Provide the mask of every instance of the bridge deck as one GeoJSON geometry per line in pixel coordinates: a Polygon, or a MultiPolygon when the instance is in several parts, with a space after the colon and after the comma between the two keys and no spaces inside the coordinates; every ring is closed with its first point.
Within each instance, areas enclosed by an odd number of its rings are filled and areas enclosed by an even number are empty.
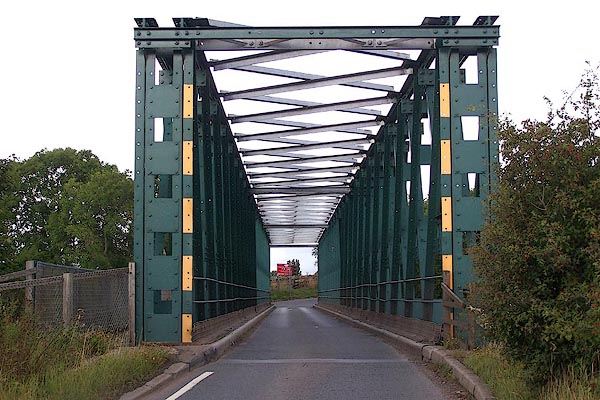
{"type": "Polygon", "coordinates": [[[312,308],[313,299],[277,303],[278,307],[265,320],[248,340],[217,362],[201,367],[163,390],[154,394],[150,399],[165,399],[196,376],[208,371],[214,373],[178,399],[226,399],[230,400],[287,399],[382,399],[401,398],[406,400],[429,399],[447,399],[444,391],[425,374],[421,368],[390,346],[373,336],[312,308]]]}

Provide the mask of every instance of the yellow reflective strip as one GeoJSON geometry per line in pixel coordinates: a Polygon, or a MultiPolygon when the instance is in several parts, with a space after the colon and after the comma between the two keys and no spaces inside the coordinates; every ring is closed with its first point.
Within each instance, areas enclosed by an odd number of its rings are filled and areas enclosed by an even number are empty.
{"type": "Polygon", "coordinates": [[[453,266],[452,255],[443,255],[442,258],[442,269],[443,271],[447,271],[451,274],[449,274],[449,278],[450,278],[448,286],[452,289],[453,289],[453,266]]]}
{"type": "Polygon", "coordinates": [[[193,233],[193,202],[191,198],[183,198],[183,233],[193,233]]]}
{"type": "Polygon", "coordinates": [[[452,204],[451,197],[442,197],[442,206],[441,204],[442,212],[442,232],[452,232],[452,204]]]}
{"type": "Polygon", "coordinates": [[[441,140],[441,174],[446,175],[451,174],[451,151],[450,140],[441,140]]]}
{"type": "Polygon", "coordinates": [[[193,175],[193,141],[183,141],[183,175],[193,175]]]}
{"type": "Polygon", "coordinates": [[[193,118],[193,102],[194,98],[193,93],[193,85],[189,84],[183,85],[183,118],[193,118]]]}
{"type": "Polygon", "coordinates": [[[191,343],[192,341],[192,314],[182,314],[182,342],[185,343],[191,343]]]}
{"type": "Polygon", "coordinates": [[[440,83],[440,117],[445,118],[450,118],[450,88],[448,83],[440,83]]]}
{"type": "Polygon", "coordinates": [[[183,256],[182,265],[182,285],[183,291],[192,291],[192,256],[183,256]]]}

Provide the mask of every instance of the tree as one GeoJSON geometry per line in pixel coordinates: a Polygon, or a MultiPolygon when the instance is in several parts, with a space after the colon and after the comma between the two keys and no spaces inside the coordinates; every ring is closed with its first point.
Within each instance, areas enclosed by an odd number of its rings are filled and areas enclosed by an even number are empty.
{"type": "Polygon", "coordinates": [[[101,162],[91,151],[78,151],[68,148],[49,151],[43,150],[18,165],[17,172],[20,177],[16,192],[20,202],[13,211],[15,216],[14,223],[14,233],[17,241],[18,255],[17,259],[20,265],[27,259],[64,263],[62,246],[67,236],[50,238],[50,234],[47,228],[50,216],[59,211],[59,206],[65,183],[72,179],[79,181],[87,181],[93,171],[101,168],[101,162]]]}
{"type": "Polygon", "coordinates": [[[38,260],[62,264],[76,264],[89,267],[123,266],[131,257],[131,227],[133,200],[133,184],[127,174],[120,173],[114,166],[103,163],[89,150],[78,151],[68,148],[49,151],[43,149],[27,160],[19,161],[14,158],[0,162],[0,205],[0,232],[2,236],[0,243],[0,266],[5,272],[22,268],[25,260],[38,260]]]}
{"type": "Polygon", "coordinates": [[[51,236],[64,243],[63,254],[65,262],[82,265],[87,267],[106,268],[125,266],[131,260],[132,248],[133,200],[133,181],[121,173],[113,166],[104,166],[99,170],[93,173],[87,182],[80,182],[75,179],[69,180],[65,185],[64,191],[59,204],[59,212],[54,214],[50,217],[48,226],[51,236]]]}
{"type": "Polygon", "coordinates": [[[525,121],[520,127],[509,121],[503,121],[499,137],[502,143],[501,152],[504,165],[499,171],[498,184],[491,197],[490,220],[483,229],[480,244],[472,249],[476,272],[480,278],[477,288],[477,304],[483,309],[489,323],[491,339],[504,342],[511,355],[526,362],[540,382],[545,380],[554,372],[558,372],[579,361],[592,366],[600,352],[600,184],[600,139],[594,135],[600,127],[599,89],[598,80],[593,71],[588,71],[580,84],[578,96],[569,98],[563,107],[550,113],[547,122],[525,121]]]}
{"type": "Polygon", "coordinates": [[[13,156],[6,159],[0,159],[0,274],[8,273],[16,269],[14,258],[16,251],[15,238],[11,231],[13,223],[13,210],[18,202],[16,194],[17,176],[15,171],[18,160],[13,156]]]}
{"type": "Polygon", "coordinates": [[[314,258],[315,258],[314,265],[318,273],[318,246],[316,246],[312,248],[311,253],[314,258]]]}
{"type": "Polygon", "coordinates": [[[300,264],[299,260],[297,259],[287,260],[287,265],[292,266],[292,275],[301,275],[300,264]]]}

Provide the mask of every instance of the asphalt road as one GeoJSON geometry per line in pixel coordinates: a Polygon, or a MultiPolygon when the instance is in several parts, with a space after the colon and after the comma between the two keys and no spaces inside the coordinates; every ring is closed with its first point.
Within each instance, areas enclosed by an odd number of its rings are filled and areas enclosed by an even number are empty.
{"type": "Polygon", "coordinates": [[[265,319],[251,336],[218,361],[196,369],[153,395],[151,399],[167,399],[193,379],[199,376],[203,379],[177,398],[183,400],[232,400],[367,399],[433,400],[446,398],[438,387],[416,366],[392,347],[370,334],[312,308],[315,299],[277,303],[277,308],[265,319]]]}

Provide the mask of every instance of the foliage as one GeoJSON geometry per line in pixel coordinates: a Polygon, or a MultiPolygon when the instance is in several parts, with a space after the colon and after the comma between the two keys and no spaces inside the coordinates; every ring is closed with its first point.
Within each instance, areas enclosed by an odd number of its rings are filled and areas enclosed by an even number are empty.
{"type": "Polygon", "coordinates": [[[560,377],[552,377],[549,383],[542,388],[539,398],[545,400],[591,400],[600,398],[600,377],[591,370],[580,364],[575,366],[570,366],[560,377]]]}
{"type": "Polygon", "coordinates": [[[12,271],[15,267],[13,259],[16,249],[14,238],[9,234],[12,227],[13,215],[12,211],[18,202],[16,194],[16,182],[17,184],[16,167],[17,161],[15,157],[10,157],[6,159],[0,159],[0,253],[0,275],[12,271]]]}
{"type": "Polygon", "coordinates": [[[93,173],[87,182],[81,182],[71,178],[65,185],[64,194],[61,199],[59,212],[51,216],[49,223],[49,228],[52,237],[60,238],[63,231],[67,237],[67,246],[63,249],[64,258],[73,263],[100,268],[108,268],[127,265],[131,258],[132,238],[131,232],[133,217],[133,183],[126,175],[122,174],[114,166],[106,166],[100,170],[93,173]]]}
{"type": "Polygon", "coordinates": [[[48,151],[44,149],[23,162],[13,158],[0,161],[0,216],[0,272],[6,273],[23,267],[25,260],[40,260],[62,264],[74,264],[92,268],[122,267],[131,257],[133,198],[133,183],[126,173],[120,173],[114,166],[103,163],[89,150],[78,151],[67,148],[48,151]]]}
{"type": "Polygon", "coordinates": [[[600,140],[594,135],[600,126],[599,83],[594,71],[588,71],[583,77],[579,91],[557,110],[551,112],[547,122],[525,121],[520,127],[509,121],[503,121],[499,137],[502,141],[501,154],[504,166],[498,173],[498,184],[491,198],[490,213],[492,218],[482,232],[480,244],[472,249],[476,271],[481,279],[477,291],[477,302],[490,322],[490,336],[495,340],[502,342],[513,357],[526,363],[536,381],[545,382],[552,374],[559,375],[576,362],[592,365],[600,352],[600,205],[600,164],[600,140]]]}
{"type": "Polygon", "coordinates": [[[117,398],[119,394],[155,374],[168,358],[166,352],[159,348],[145,348],[125,349],[121,347],[129,340],[126,334],[111,334],[81,330],[77,326],[50,329],[41,327],[36,324],[32,315],[21,312],[9,302],[3,302],[0,306],[0,352],[2,359],[0,366],[0,399],[35,399],[39,398],[56,399],[72,399],[79,398],[94,399],[117,398]]]}
{"type": "Polygon", "coordinates": [[[75,366],[83,359],[103,354],[115,345],[111,336],[102,333],[81,331],[75,327],[60,329],[42,329],[37,326],[32,315],[17,315],[14,309],[4,304],[2,311],[0,331],[0,352],[2,356],[2,363],[0,367],[0,385],[4,379],[24,381],[33,376],[42,376],[56,369],[65,369],[75,366]]]}
{"type": "Polygon", "coordinates": [[[491,344],[485,347],[471,352],[465,357],[464,362],[471,370],[485,382],[498,400],[531,400],[536,397],[534,392],[530,387],[527,373],[524,367],[523,363],[507,359],[504,355],[504,350],[502,346],[495,344],[491,344]]]}
{"type": "Polygon", "coordinates": [[[297,259],[291,259],[293,260],[288,260],[287,263],[288,266],[292,266],[292,274],[295,275],[301,275],[300,264],[299,260],[297,259]]]}
{"type": "Polygon", "coordinates": [[[491,343],[485,347],[471,352],[464,358],[464,363],[489,386],[496,399],[501,400],[590,400],[600,398],[600,378],[584,365],[580,364],[568,367],[566,371],[551,378],[549,382],[541,387],[531,386],[527,366],[521,362],[505,357],[506,348],[496,343],[491,343]]]}
{"type": "Polygon", "coordinates": [[[291,290],[287,288],[277,289],[271,289],[271,301],[282,301],[298,299],[311,298],[315,298],[318,296],[317,292],[317,288],[302,287],[298,288],[292,288],[291,290]]]}

